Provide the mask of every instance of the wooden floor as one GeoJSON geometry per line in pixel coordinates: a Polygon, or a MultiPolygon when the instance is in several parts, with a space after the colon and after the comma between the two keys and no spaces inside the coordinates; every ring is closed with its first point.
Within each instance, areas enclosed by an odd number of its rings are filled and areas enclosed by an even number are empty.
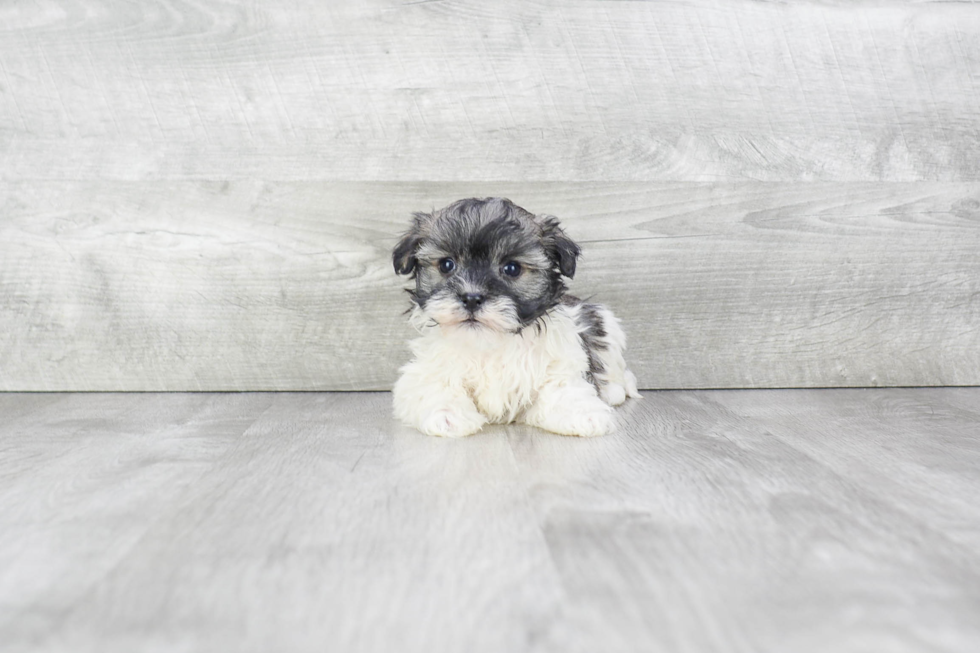
{"type": "Polygon", "coordinates": [[[463,651],[868,652],[980,651],[980,388],[934,389],[656,392],[623,408],[619,433],[593,441],[557,436],[524,427],[495,427],[463,441],[428,438],[391,422],[389,394],[0,394],[0,647],[4,651],[463,651]]]}

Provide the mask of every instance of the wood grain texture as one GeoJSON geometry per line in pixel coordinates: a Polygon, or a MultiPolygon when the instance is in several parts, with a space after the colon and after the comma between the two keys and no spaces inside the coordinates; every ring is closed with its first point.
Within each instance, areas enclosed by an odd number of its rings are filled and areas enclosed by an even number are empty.
{"type": "MultiPolygon", "coordinates": [[[[959,511],[934,483],[962,483],[969,497],[980,481],[976,444],[977,414],[948,414],[940,391],[838,391],[688,392],[647,394],[644,403],[629,406],[620,440],[587,441],[577,451],[563,442],[534,437],[514,442],[518,460],[528,477],[550,549],[569,596],[561,628],[554,629],[551,650],[595,651],[596,633],[602,633],[602,649],[685,651],[972,650],[980,640],[972,616],[980,606],[976,529],[949,533],[940,522],[954,515],[963,523],[974,519],[972,510],[959,511]],[[873,470],[870,477],[840,473],[847,465],[873,470]],[[940,587],[964,579],[963,593],[948,594],[940,587]],[[813,449],[834,453],[834,462],[810,454],[813,449]],[[917,553],[919,547],[943,554],[928,560],[917,553]],[[861,442],[870,423],[876,436],[871,443],[861,442]],[[930,460],[919,459],[916,449],[934,452],[930,460]],[[933,407],[935,420],[927,421],[921,415],[933,407]],[[891,494],[898,483],[906,487],[900,496],[891,494]]],[[[977,389],[964,391],[977,405],[977,389]]]]}
{"type": "Polygon", "coordinates": [[[189,485],[206,473],[215,457],[221,454],[272,401],[272,395],[128,395],[6,395],[0,407],[0,578],[0,629],[5,649],[15,644],[24,649],[78,606],[128,554],[140,549],[153,524],[181,505],[174,505],[189,485]]]}
{"type": "Polygon", "coordinates": [[[816,394],[801,402],[797,392],[777,393],[769,405],[762,409],[750,395],[736,393],[718,395],[719,407],[747,419],[764,419],[772,433],[849,481],[879,491],[893,508],[906,513],[913,519],[943,533],[951,543],[968,547],[980,537],[980,506],[968,498],[980,476],[980,404],[974,389],[933,389],[918,391],[910,395],[879,393],[855,394],[852,401],[841,403],[835,393],[816,394]],[[903,439],[894,436],[905,431],[928,433],[928,437],[903,439]],[[906,482],[910,476],[918,480],[912,488],[906,482]]]}
{"type": "Polygon", "coordinates": [[[980,10],[976,3],[701,0],[654,2],[476,0],[289,2],[17,0],[0,5],[0,390],[230,390],[387,389],[406,354],[398,285],[386,266],[387,252],[408,213],[466,196],[499,194],[566,219],[588,254],[575,290],[609,302],[625,319],[640,384],[652,388],[980,384],[978,251],[980,216],[980,10]]]}
{"type": "Polygon", "coordinates": [[[14,1],[0,7],[0,178],[143,179],[171,178],[474,181],[526,179],[555,180],[979,181],[980,11],[972,2],[875,2],[704,0],[653,2],[477,0],[334,2],[129,2],[89,0],[14,1]]]}
{"type": "Polygon", "coordinates": [[[973,499],[980,490],[980,450],[977,446],[980,389],[915,389],[657,392],[620,409],[618,433],[594,441],[553,435],[524,426],[494,427],[463,441],[428,438],[392,422],[389,394],[0,395],[0,639],[9,653],[49,651],[398,651],[550,652],[605,651],[768,652],[873,651],[970,653],[980,647],[980,533],[973,499]]]}
{"type": "Polygon", "coordinates": [[[0,229],[0,390],[339,390],[388,389],[408,355],[404,344],[413,334],[402,314],[408,304],[390,264],[390,250],[412,212],[474,194],[507,195],[533,211],[557,214],[585,251],[572,291],[607,303],[622,317],[629,340],[628,360],[645,388],[980,385],[980,187],[976,184],[860,184],[534,183],[466,184],[198,182],[10,182],[3,184],[0,229]]]}

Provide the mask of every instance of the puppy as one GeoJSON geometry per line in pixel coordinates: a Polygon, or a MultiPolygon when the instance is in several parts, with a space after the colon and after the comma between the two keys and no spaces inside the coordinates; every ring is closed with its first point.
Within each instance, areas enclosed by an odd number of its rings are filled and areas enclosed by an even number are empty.
{"type": "Polygon", "coordinates": [[[409,344],[415,358],[402,368],[392,393],[396,418],[428,435],[456,437],[474,434],[485,424],[519,421],[561,434],[593,437],[610,432],[614,425],[612,407],[638,395],[635,378],[624,362],[625,337],[618,321],[608,309],[567,295],[563,277],[573,277],[580,248],[566,235],[554,217],[533,215],[505,198],[463,199],[430,214],[415,213],[411,228],[392,251],[395,273],[411,276],[416,285],[409,292],[413,302],[410,320],[422,336],[409,344]]]}

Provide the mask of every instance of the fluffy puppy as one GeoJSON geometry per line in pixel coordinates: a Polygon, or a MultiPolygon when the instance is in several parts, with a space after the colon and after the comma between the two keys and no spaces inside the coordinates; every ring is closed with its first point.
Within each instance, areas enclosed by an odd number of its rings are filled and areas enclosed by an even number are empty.
{"type": "Polygon", "coordinates": [[[452,437],[474,434],[486,423],[522,422],[561,434],[596,437],[612,430],[614,423],[612,407],[638,395],[635,377],[626,367],[623,355],[626,340],[618,321],[608,309],[567,295],[563,277],[573,277],[580,248],[568,238],[554,217],[533,215],[504,198],[464,199],[431,214],[415,213],[411,228],[392,251],[395,272],[413,278],[411,322],[422,335],[409,344],[415,358],[403,368],[393,390],[395,417],[427,434],[452,437]]]}

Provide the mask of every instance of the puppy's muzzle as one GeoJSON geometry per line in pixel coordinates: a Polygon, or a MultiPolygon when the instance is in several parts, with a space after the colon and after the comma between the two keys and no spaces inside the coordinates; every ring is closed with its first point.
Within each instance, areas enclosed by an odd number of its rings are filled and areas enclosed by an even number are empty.
{"type": "Polygon", "coordinates": [[[479,293],[464,293],[460,295],[460,301],[468,311],[473,312],[481,307],[485,299],[483,294],[479,293]]]}

